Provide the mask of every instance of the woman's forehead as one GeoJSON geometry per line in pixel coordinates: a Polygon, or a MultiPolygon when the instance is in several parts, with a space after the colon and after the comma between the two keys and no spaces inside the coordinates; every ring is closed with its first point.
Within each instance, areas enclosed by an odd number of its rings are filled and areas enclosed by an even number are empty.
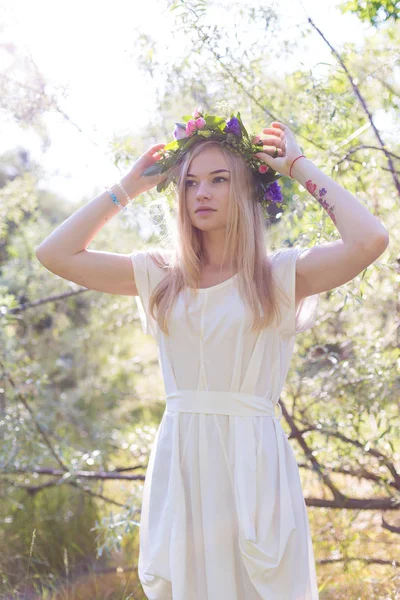
{"type": "Polygon", "coordinates": [[[188,173],[197,174],[197,170],[201,174],[208,174],[215,170],[220,169],[225,169],[229,170],[229,168],[223,153],[217,148],[211,148],[203,150],[200,154],[193,158],[189,165],[188,173]]]}

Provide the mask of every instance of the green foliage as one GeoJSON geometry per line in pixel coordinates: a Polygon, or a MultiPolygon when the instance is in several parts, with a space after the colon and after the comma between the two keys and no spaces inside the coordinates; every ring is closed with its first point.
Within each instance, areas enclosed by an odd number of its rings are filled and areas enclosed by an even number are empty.
{"type": "Polygon", "coordinates": [[[343,12],[341,13],[350,12],[357,15],[363,22],[368,22],[375,27],[377,27],[391,19],[395,21],[399,19],[400,11],[400,2],[393,0],[348,0],[337,7],[343,12]]]}
{"type": "Polygon", "coordinates": [[[73,571],[84,562],[88,563],[95,558],[96,550],[95,534],[91,533],[90,526],[94,526],[98,511],[93,499],[67,486],[60,486],[47,489],[45,488],[35,494],[29,494],[21,489],[9,489],[7,500],[0,503],[1,520],[4,525],[0,532],[0,540],[2,548],[7,548],[8,552],[2,552],[0,562],[0,572],[14,573],[8,578],[9,584],[14,585],[20,582],[19,572],[25,570],[30,555],[30,567],[37,577],[46,576],[50,572],[60,577],[65,571],[65,562],[64,551],[68,549],[69,570],[73,571]],[[32,535],[35,530],[34,545],[31,544],[32,535]]]}
{"type": "MultiPolygon", "coordinates": [[[[70,569],[89,558],[108,565],[122,558],[134,566],[137,556],[137,530],[143,481],[151,446],[164,409],[164,388],[157,361],[157,347],[139,329],[134,300],[81,289],[44,269],[33,253],[38,244],[71,214],[71,207],[38,186],[40,166],[21,166],[17,156],[6,154],[1,164],[17,166],[19,175],[12,180],[0,171],[0,299],[0,404],[1,546],[8,545],[1,557],[3,582],[26,573],[37,581],[65,571],[67,553],[70,569]],[[117,469],[138,479],[99,481],[78,474],[84,472],[108,473],[117,469]],[[37,537],[31,553],[31,540],[34,529],[37,537]],[[58,474],[42,474],[47,467],[58,474]],[[52,486],[35,492],[45,482],[52,486]]],[[[259,34],[260,22],[270,36],[276,35],[277,20],[271,11],[233,4],[243,26],[253,27],[253,36],[233,41],[226,29],[205,24],[201,3],[173,2],[178,24],[191,45],[171,66],[153,118],[143,138],[126,138],[113,142],[115,164],[127,166],[148,144],[170,139],[176,117],[199,103],[212,113],[217,102],[228,98],[231,110],[237,110],[256,132],[276,119],[289,124],[305,153],[325,172],[358,197],[388,228],[392,237],[387,252],[354,280],[322,296],[316,327],[297,338],[292,367],[281,399],[307,443],[310,455],[290,436],[301,471],[306,499],[333,497],[309,459],[311,454],[346,497],[399,500],[394,475],[399,469],[399,424],[397,416],[400,393],[397,297],[400,217],[393,175],[353,87],[336,59],[308,72],[300,66],[288,75],[275,74],[272,66],[293,52],[293,44],[277,46],[259,34]]],[[[381,527],[382,515],[389,524],[396,522],[398,510],[370,511],[310,507],[309,514],[315,546],[322,600],[359,597],[388,598],[395,588],[394,565],[397,534],[381,527]],[[379,565],[354,562],[359,557],[383,562],[379,565]]],[[[362,49],[348,43],[339,51],[374,118],[397,114],[400,100],[392,70],[400,54],[398,23],[388,19],[386,26],[364,40],[362,49]]],[[[317,202],[297,183],[284,177],[281,185],[290,210],[269,220],[267,244],[278,246],[292,242],[308,246],[338,239],[338,230],[317,202]]],[[[144,246],[137,216],[156,209],[150,193],[133,205],[131,222],[116,217],[97,236],[92,248],[126,252],[144,246]]],[[[163,47],[149,37],[139,37],[143,48],[142,70],[165,73],[163,47]]],[[[398,134],[387,129],[381,132],[398,172],[398,134]]],[[[148,242],[157,246],[161,237],[154,233],[148,242]]],[[[288,423],[283,422],[288,435],[293,434],[288,423]]],[[[96,598],[95,591],[82,596],[96,598]]]]}

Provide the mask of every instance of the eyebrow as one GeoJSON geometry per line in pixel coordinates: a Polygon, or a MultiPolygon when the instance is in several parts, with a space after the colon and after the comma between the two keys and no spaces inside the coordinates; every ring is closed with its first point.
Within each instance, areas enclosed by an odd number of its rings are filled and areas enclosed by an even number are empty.
{"type": "MultiPolygon", "coordinates": [[[[216,170],[209,173],[210,175],[213,174],[217,173],[224,172],[230,173],[231,172],[225,169],[218,169],[220,170],[216,170]]],[[[195,175],[189,173],[188,172],[187,177],[195,177],[195,175]]]]}

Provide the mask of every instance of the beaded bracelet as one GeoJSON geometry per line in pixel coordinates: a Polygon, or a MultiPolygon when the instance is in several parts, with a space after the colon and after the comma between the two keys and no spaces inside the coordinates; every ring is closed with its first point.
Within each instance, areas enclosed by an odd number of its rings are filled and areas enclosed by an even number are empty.
{"type": "Polygon", "coordinates": [[[121,182],[120,182],[115,183],[119,186],[125,195],[127,199],[128,203],[129,202],[132,200],[129,196],[124,187],[123,187],[121,182]]]}
{"type": "MultiPolygon", "coordinates": [[[[120,207],[121,207],[124,212],[127,212],[127,207],[122,205],[119,201],[116,196],[106,184],[105,188],[108,193],[109,193],[111,197],[113,202],[120,207]]],[[[130,199],[126,191],[120,183],[117,183],[121,188],[130,202],[130,199]]]]}

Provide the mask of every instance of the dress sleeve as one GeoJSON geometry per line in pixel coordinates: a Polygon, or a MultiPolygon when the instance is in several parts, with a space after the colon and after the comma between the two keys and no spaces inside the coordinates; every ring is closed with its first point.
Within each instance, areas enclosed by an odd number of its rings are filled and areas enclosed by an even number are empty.
{"type": "Polygon", "coordinates": [[[277,278],[279,283],[289,298],[290,302],[289,310],[286,305],[282,305],[282,320],[278,328],[283,335],[288,336],[292,336],[311,328],[315,323],[320,294],[317,294],[305,297],[300,303],[296,313],[295,308],[295,295],[296,265],[298,256],[309,249],[296,246],[291,248],[283,248],[273,253],[272,260],[277,278]]]}
{"type": "Polygon", "coordinates": [[[156,286],[163,278],[165,274],[162,269],[155,264],[151,257],[150,252],[144,251],[133,251],[130,256],[132,262],[136,286],[139,295],[135,296],[142,329],[145,333],[157,339],[157,333],[158,325],[156,320],[151,317],[148,309],[150,296],[153,290],[156,286]]]}

